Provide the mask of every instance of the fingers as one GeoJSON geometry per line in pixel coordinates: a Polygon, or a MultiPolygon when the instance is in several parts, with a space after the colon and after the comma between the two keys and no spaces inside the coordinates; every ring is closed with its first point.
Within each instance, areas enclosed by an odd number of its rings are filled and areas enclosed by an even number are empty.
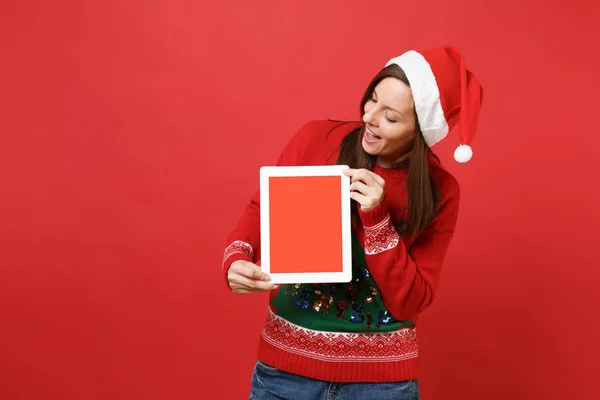
{"type": "Polygon", "coordinates": [[[244,276],[237,274],[233,273],[229,278],[230,285],[233,291],[237,293],[251,293],[269,291],[275,289],[279,287],[279,285],[275,285],[271,283],[259,280],[250,279],[244,276]]]}
{"type": "Polygon", "coordinates": [[[350,194],[350,198],[358,202],[362,209],[364,209],[366,206],[368,199],[368,197],[358,192],[351,192],[350,194]]]}
{"type": "Polygon", "coordinates": [[[239,260],[232,263],[227,274],[229,284],[233,292],[242,294],[247,293],[253,293],[269,291],[279,288],[279,286],[268,282],[272,279],[266,274],[261,271],[260,267],[250,262],[239,260]]]}
{"type": "Polygon", "coordinates": [[[344,175],[350,176],[351,180],[352,183],[358,181],[362,181],[368,185],[376,181],[367,169],[349,169],[344,171],[344,175]]]}
{"type": "Polygon", "coordinates": [[[350,192],[350,198],[358,202],[362,211],[369,211],[374,209],[381,203],[380,199],[376,197],[366,196],[358,192],[350,192]]]}
{"type": "Polygon", "coordinates": [[[350,184],[350,191],[353,192],[358,192],[363,195],[368,195],[373,193],[373,189],[361,181],[357,181],[350,184]]]}
{"type": "Polygon", "coordinates": [[[385,186],[385,181],[382,177],[375,173],[371,172],[371,174],[373,177],[382,187],[385,186]]]}
{"type": "Polygon", "coordinates": [[[269,281],[271,278],[267,274],[262,272],[260,268],[256,265],[252,263],[245,261],[237,261],[231,264],[230,271],[231,271],[250,279],[257,280],[269,281]]]}
{"type": "Polygon", "coordinates": [[[385,181],[382,177],[378,175],[373,172],[366,169],[348,169],[344,170],[344,174],[351,177],[351,182],[362,181],[369,186],[373,186],[376,183],[382,187],[385,185],[385,181]]]}
{"type": "Polygon", "coordinates": [[[351,177],[350,192],[350,197],[359,203],[362,210],[365,211],[371,210],[377,207],[383,201],[385,181],[382,177],[366,169],[346,169],[343,174],[351,177]]]}

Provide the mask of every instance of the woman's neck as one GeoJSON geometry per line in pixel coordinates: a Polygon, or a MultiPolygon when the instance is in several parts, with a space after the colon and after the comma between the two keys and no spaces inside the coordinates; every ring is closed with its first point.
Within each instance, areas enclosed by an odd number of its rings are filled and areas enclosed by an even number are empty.
{"type": "Polygon", "coordinates": [[[382,168],[390,169],[397,165],[402,164],[406,161],[407,161],[410,155],[410,152],[407,152],[400,157],[394,160],[390,160],[381,156],[377,156],[375,162],[376,165],[382,168]]]}

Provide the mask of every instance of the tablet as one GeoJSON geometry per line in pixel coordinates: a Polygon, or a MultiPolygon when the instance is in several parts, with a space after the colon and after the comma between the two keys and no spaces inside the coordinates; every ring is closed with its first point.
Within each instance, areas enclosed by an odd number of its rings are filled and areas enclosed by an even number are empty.
{"type": "Polygon", "coordinates": [[[325,283],[350,282],[352,275],[350,199],[350,177],[343,175],[343,171],[350,167],[341,165],[328,166],[265,166],[260,169],[261,269],[270,275],[273,283],[325,283]]]}

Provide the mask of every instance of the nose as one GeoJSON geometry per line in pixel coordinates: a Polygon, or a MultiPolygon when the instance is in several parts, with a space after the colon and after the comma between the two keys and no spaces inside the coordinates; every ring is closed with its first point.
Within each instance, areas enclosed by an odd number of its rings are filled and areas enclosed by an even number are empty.
{"type": "Polygon", "coordinates": [[[375,121],[374,114],[374,108],[369,109],[371,110],[365,110],[365,112],[363,116],[363,122],[369,124],[373,125],[375,121]]]}

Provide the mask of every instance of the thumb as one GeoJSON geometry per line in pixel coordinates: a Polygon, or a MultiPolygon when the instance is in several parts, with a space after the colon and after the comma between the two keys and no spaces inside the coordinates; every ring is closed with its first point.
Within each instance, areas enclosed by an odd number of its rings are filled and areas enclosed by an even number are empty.
{"type": "Polygon", "coordinates": [[[271,279],[269,275],[263,272],[262,271],[260,267],[254,264],[250,263],[251,271],[251,278],[257,280],[270,281],[271,279]]]}

